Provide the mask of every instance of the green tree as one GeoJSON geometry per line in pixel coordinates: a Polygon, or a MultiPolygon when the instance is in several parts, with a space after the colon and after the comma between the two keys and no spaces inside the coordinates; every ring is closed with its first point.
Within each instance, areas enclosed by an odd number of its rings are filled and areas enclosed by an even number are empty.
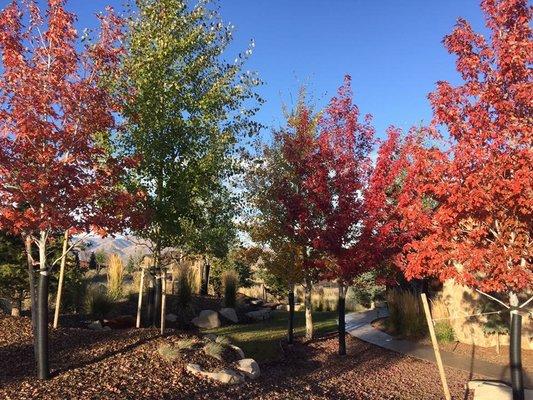
{"type": "Polygon", "coordinates": [[[11,312],[13,316],[19,316],[22,306],[22,301],[27,297],[29,288],[29,281],[26,266],[26,260],[24,243],[20,237],[11,235],[3,231],[0,231],[0,297],[6,298],[10,303],[12,308],[11,312]]]}
{"type": "MultiPolygon", "coordinates": [[[[251,53],[253,45],[232,62],[223,60],[233,36],[233,27],[223,22],[210,1],[200,1],[194,6],[183,0],[137,0],[135,10],[129,16],[129,31],[126,38],[127,55],[124,59],[120,78],[115,85],[122,104],[126,128],[121,138],[122,148],[125,153],[137,156],[139,163],[133,172],[131,185],[141,186],[147,194],[147,206],[151,212],[149,222],[137,233],[151,241],[156,270],[161,270],[161,250],[166,247],[195,248],[199,244],[191,245],[191,240],[210,241],[213,235],[218,235],[216,224],[209,223],[218,219],[221,211],[227,210],[231,197],[224,193],[232,175],[239,171],[239,159],[246,146],[246,139],[257,132],[259,125],[252,119],[261,101],[253,89],[261,83],[254,73],[242,72],[243,65],[251,53]]],[[[205,246],[210,250],[215,247],[212,242],[205,246]]]]}

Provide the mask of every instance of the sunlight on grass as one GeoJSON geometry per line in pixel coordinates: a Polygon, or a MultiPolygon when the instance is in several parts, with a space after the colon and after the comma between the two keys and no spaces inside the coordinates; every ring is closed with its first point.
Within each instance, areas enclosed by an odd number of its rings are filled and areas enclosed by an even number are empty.
{"type": "MultiPolygon", "coordinates": [[[[280,346],[279,341],[285,338],[287,333],[288,316],[288,312],[284,311],[275,311],[271,319],[250,324],[233,325],[206,331],[206,332],[229,337],[234,344],[242,348],[247,357],[251,357],[259,361],[263,361],[272,360],[278,357],[280,353],[280,346]]],[[[333,331],[337,328],[337,312],[317,312],[313,314],[315,333],[317,335],[323,333],[333,331]]],[[[295,336],[303,336],[305,331],[305,319],[304,312],[295,312],[295,336]]]]}

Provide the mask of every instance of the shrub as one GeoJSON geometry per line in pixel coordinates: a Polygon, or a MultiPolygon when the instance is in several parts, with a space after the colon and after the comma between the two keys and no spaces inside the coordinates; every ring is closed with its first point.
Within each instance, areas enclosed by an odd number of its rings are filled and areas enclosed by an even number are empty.
{"type": "Polygon", "coordinates": [[[100,320],[104,319],[113,309],[115,305],[113,300],[108,294],[104,286],[100,285],[96,286],[92,286],[88,288],[87,293],[85,300],[85,309],[86,313],[100,320]]]}
{"type": "Polygon", "coordinates": [[[173,306],[177,317],[177,323],[183,328],[187,327],[191,318],[194,316],[195,312],[193,305],[193,287],[195,278],[194,271],[188,265],[183,265],[177,270],[174,283],[176,296],[173,306]]]}
{"type": "Polygon", "coordinates": [[[124,266],[119,256],[115,254],[110,257],[108,266],[107,277],[109,295],[116,300],[122,297],[123,293],[124,266]]]}
{"type": "Polygon", "coordinates": [[[180,358],[180,349],[168,344],[163,344],[158,347],[158,352],[163,359],[168,362],[174,361],[180,358]]]}
{"type": "Polygon", "coordinates": [[[217,359],[221,361],[223,361],[223,354],[225,350],[225,348],[222,344],[214,342],[208,342],[203,348],[204,353],[207,355],[217,359]]]}
{"type": "Polygon", "coordinates": [[[237,272],[233,270],[228,270],[223,273],[221,278],[224,291],[224,304],[226,307],[230,307],[234,308],[236,304],[236,298],[239,280],[237,272]]]}
{"type": "Polygon", "coordinates": [[[229,338],[225,336],[217,336],[217,338],[215,340],[216,343],[219,343],[223,345],[228,346],[232,343],[231,342],[229,338]]]}
{"type": "Polygon", "coordinates": [[[177,346],[179,350],[183,350],[192,349],[197,343],[198,342],[194,339],[192,338],[188,338],[186,339],[182,339],[178,340],[177,345],[177,346]]]}
{"type": "Polygon", "coordinates": [[[193,272],[191,268],[187,266],[183,266],[178,269],[176,276],[175,282],[176,288],[176,295],[177,306],[182,309],[186,308],[191,304],[193,296],[193,272]]]}
{"type": "Polygon", "coordinates": [[[324,311],[325,296],[323,287],[318,287],[317,292],[312,294],[312,306],[314,311],[320,312],[324,311]]]}
{"type": "Polygon", "coordinates": [[[426,320],[418,297],[409,291],[404,291],[394,290],[387,293],[386,297],[389,310],[388,326],[396,333],[411,338],[418,338],[424,336],[427,331],[426,320]]]}
{"type": "Polygon", "coordinates": [[[455,339],[455,335],[454,331],[452,327],[448,322],[444,321],[440,321],[435,324],[434,330],[435,328],[435,334],[437,338],[438,341],[444,343],[450,343],[454,341],[455,339]]]}
{"type": "Polygon", "coordinates": [[[82,270],[76,266],[71,267],[66,269],[62,298],[62,309],[68,311],[81,312],[83,308],[87,293],[88,281],[84,276],[82,270]]]}

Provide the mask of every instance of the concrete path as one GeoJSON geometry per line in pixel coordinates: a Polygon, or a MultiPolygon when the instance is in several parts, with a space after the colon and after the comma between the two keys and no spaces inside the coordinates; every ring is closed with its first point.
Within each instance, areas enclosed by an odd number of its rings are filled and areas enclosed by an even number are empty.
{"type": "MultiPolygon", "coordinates": [[[[388,316],[388,311],[385,309],[376,309],[359,313],[350,313],[346,315],[346,331],[351,335],[366,342],[403,354],[435,363],[435,358],[433,350],[431,346],[400,339],[396,339],[386,333],[376,329],[371,326],[371,322],[378,318],[388,316]]],[[[473,374],[481,375],[488,378],[506,382],[510,382],[510,372],[508,366],[504,366],[473,358],[448,352],[441,351],[441,355],[443,362],[446,366],[469,372],[473,374]]],[[[533,388],[533,375],[524,372],[524,386],[528,388],[533,388]]]]}

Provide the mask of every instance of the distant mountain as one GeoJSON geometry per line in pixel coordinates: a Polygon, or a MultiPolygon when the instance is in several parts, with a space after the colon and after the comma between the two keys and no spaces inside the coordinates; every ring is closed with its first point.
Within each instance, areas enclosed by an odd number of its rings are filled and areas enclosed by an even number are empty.
{"type": "MultiPolygon", "coordinates": [[[[146,245],[147,241],[134,236],[123,236],[121,235],[113,237],[112,236],[102,237],[92,234],[91,235],[81,238],[80,245],[76,247],[80,247],[80,260],[89,260],[91,252],[104,252],[109,256],[112,254],[116,254],[121,258],[124,263],[127,263],[130,257],[137,258],[149,253],[149,249],[146,245]]],[[[74,240],[80,240],[79,236],[74,240]]]]}

